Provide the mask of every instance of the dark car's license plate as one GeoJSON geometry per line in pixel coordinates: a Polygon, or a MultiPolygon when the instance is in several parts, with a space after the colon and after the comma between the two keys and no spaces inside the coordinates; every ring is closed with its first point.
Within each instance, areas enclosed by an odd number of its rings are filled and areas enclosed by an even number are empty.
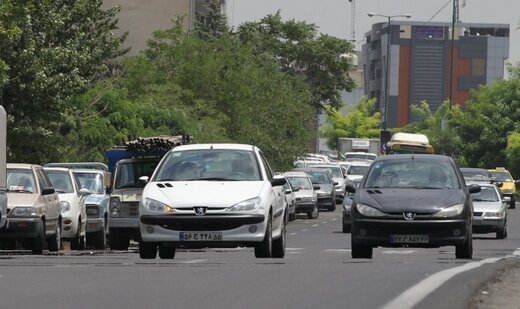
{"type": "Polygon", "coordinates": [[[428,235],[391,235],[390,238],[390,242],[393,243],[397,244],[401,243],[405,244],[424,243],[428,243],[429,239],[428,235]]]}

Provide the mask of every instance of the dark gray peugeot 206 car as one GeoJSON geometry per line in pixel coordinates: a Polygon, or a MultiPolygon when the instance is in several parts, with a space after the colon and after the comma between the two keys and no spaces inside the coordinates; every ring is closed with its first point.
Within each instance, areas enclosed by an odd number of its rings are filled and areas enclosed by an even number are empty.
{"type": "Polygon", "coordinates": [[[472,255],[472,228],[473,206],[470,194],[480,192],[480,186],[476,184],[467,186],[459,169],[451,157],[438,155],[399,154],[383,156],[376,159],[357,189],[351,185],[347,185],[347,191],[355,193],[351,209],[352,222],[351,233],[352,258],[372,258],[373,247],[417,247],[432,248],[452,245],[456,247],[456,257],[470,259],[472,255]]]}

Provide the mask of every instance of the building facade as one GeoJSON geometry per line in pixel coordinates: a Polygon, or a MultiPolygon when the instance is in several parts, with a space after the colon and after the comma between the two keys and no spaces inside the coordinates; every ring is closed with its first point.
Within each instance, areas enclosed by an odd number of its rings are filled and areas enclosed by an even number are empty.
{"type": "MultiPolygon", "coordinates": [[[[451,57],[451,23],[398,21],[392,20],[390,24],[390,31],[386,22],[373,24],[371,31],[365,34],[366,43],[362,46],[364,78],[364,93],[370,98],[377,97],[378,107],[387,123],[387,128],[402,127],[415,120],[410,111],[411,105],[418,105],[423,100],[427,102],[434,113],[450,95],[451,57]],[[385,109],[385,95],[386,59],[390,60],[388,66],[388,104],[385,109]],[[387,53],[389,32],[390,36],[389,56],[387,53]]],[[[509,24],[490,24],[456,23],[453,45],[453,68],[452,90],[453,103],[463,107],[469,98],[469,91],[482,85],[492,83],[496,78],[503,77],[505,61],[509,56],[509,24]]]]}

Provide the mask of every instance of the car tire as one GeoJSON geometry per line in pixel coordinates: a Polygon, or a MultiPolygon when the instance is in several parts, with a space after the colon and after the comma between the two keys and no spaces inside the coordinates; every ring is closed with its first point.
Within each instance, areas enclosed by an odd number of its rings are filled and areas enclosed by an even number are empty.
{"type": "Polygon", "coordinates": [[[271,258],[272,256],[273,249],[272,232],[272,221],[271,217],[269,217],[264,238],[261,243],[254,248],[255,257],[258,258],[271,258]]]}
{"type": "Polygon", "coordinates": [[[291,222],[295,220],[295,213],[291,213],[289,216],[289,221],[291,222]]]}
{"type": "Polygon", "coordinates": [[[473,250],[472,243],[472,228],[470,228],[467,238],[465,243],[460,245],[456,245],[455,252],[457,260],[458,259],[472,259],[473,250]]]}
{"type": "Polygon", "coordinates": [[[114,228],[110,228],[109,231],[109,243],[110,249],[115,250],[128,250],[130,242],[128,235],[124,234],[124,230],[114,228]]]}
{"type": "Polygon", "coordinates": [[[319,210],[317,206],[318,205],[314,205],[314,209],[310,212],[307,213],[308,218],[311,219],[317,219],[319,215],[319,210]]]}
{"type": "Polygon", "coordinates": [[[336,210],[336,205],[334,204],[330,206],[328,210],[332,212],[336,210]]]}
{"type": "Polygon", "coordinates": [[[500,230],[496,232],[496,238],[499,239],[503,239],[507,238],[507,224],[504,224],[504,225],[500,230]]]}
{"type": "Polygon", "coordinates": [[[44,229],[45,224],[46,223],[42,222],[42,226],[39,229],[35,238],[33,239],[32,244],[31,251],[32,249],[32,254],[42,254],[43,252],[44,245],[45,241],[45,227],[44,229]]]}
{"type": "Polygon", "coordinates": [[[515,209],[516,207],[516,199],[514,195],[511,198],[509,208],[511,209],[515,209]]]}
{"type": "Polygon", "coordinates": [[[139,254],[141,259],[155,259],[157,255],[157,245],[156,243],[152,243],[140,241],[139,244],[139,254]]]}
{"type": "Polygon", "coordinates": [[[95,232],[91,233],[92,242],[91,240],[91,242],[93,247],[96,249],[102,250],[105,249],[106,245],[106,235],[104,230],[102,230],[95,232]]]}
{"type": "Polygon", "coordinates": [[[373,252],[373,247],[366,245],[359,244],[355,243],[352,237],[351,238],[351,255],[353,259],[363,258],[370,259],[372,258],[373,252]]]}
{"type": "Polygon", "coordinates": [[[272,251],[272,257],[275,258],[284,258],[286,249],[286,226],[285,221],[284,219],[282,225],[281,230],[281,234],[279,238],[274,240],[273,242],[272,251]]]}
{"type": "Polygon", "coordinates": [[[56,252],[60,250],[61,244],[61,225],[59,221],[56,224],[54,234],[48,238],[47,242],[49,251],[52,252],[56,252]]]}
{"type": "Polygon", "coordinates": [[[164,245],[159,245],[158,251],[159,253],[159,257],[162,259],[174,259],[176,253],[176,249],[177,248],[164,245]]]}
{"type": "Polygon", "coordinates": [[[81,236],[81,222],[78,222],[78,228],[75,236],[70,242],[70,249],[73,250],[84,250],[84,239],[85,235],[81,236]]]}
{"type": "Polygon", "coordinates": [[[342,224],[342,232],[345,233],[350,233],[351,229],[351,226],[347,224],[342,224]]]}

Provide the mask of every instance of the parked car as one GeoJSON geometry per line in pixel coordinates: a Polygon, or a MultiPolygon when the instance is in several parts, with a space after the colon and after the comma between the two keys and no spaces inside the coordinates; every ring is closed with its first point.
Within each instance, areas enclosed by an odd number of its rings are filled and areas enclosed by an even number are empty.
{"type": "Polygon", "coordinates": [[[514,180],[509,171],[502,167],[498,167],[490,170],[492,176],[498,181],[502,182],[502,187],[501,185],[500,190],[504,197],[504,200],[509,203],[509,208],[513,209],[516,208],[516,186],[519,182],[518,180],[514,180]]]}
{"type": "Polygon", "coordinates": [[[354,162],[350,162],[346,172],[348,179],[352,181],[363,178],[363,177],[367,172],[371,163],[368,161],[352,161],[354,162]]]}
{"type": "Polygon", "coordinates": [[[474,211],[473,222],[473,233],[496,233],[496,239],[503,239],[507,237],[507,202],[504,201],[498,188],[492,184],[484,184],[480,183],[481,191],[472,195],[474,211]]]}
{"type": "Polygon", "coordinates": [[[318,208],[326,209],[333,212],[336,208],[336,200],[334,187],[339,183],[333,181],[332,177],[329,171],[324,169],[316,168],[298,168],[293,171],[302,171],[308,174],[313,184],[318,186],[317,193],[317,204],[318,208]]]}
{"type": "Polygon", "coordinates": [[[296,193],[298,189],[293,188],[291,184],[286,179],[286,183],[283,185],[283,189],[285,193],[286,202],[288,209],[288,220],[290,221],[294,221],[295,219],[296,199],[296,193]]]}
{"type": "Polygon", "coordinates": [[[11,243],[10,247],[15,248],[17,240],[26,248],[32,250],[32,254],[42,254],[44,247],[44,243],[47,242],[49,251],[59,251],[61,242],[61,225],[62,221],[60,204],[58,195],[48,177],[40,165],[7,163],[7,169],[8,221],[7,228],[0,231],[0,238],[11,243]]]}
{"type": "MultiPolygon", "coordinates": [[[[342,232],[345,233],[349,233],[351,229],[351,209],[354,196],[354,193],[350,192],[347,192],[342,204],[342,232]]],[[[361,179],[358,179],[352,182],[352,183],[356,189],[359,187],[359,183],[361,182],[361,179]]]]}
{"type": "Polygon", "coordinates": [[[319,210],[317,204],[317,195],[316,190],[319,189],[319,186],[313,185],[311,180],[308,174],[304,172],[293,171],[284,173],[284,175],[291,185],[291,186],[297,190],[295,196],[295,214],[302,213],[306,213],[309,219],[314,219],[318,218],[319,214],[319,210]]]}
{"type": "Polygon", "coordinates": [[[85,203],[85,196],[90,193],[87,189],[80,190],[80,185],[72,170],[67,168],[51,167],[43,167],[48,176],[59,197],[61,209],[62,221],[62,231],[61,238],[70,241],[70,248],[73,250],[84,250],[86,243],[86,227],[87,219],[85,203]]]}
{"type": "Polygon", "coordinates": [[[325,169],[329,171],[332,177],[333,182],[338,183],[334,186],[336,201],[336,203],[342,203],[346,193],[345,188],[347,183],[351,182],[338,164],[319,164],[311,167],[315,168],[321,168],[325,169]]]}
{"type": "Polygon", "coordinates": [[[351,210],[351,253],[353,258],[372,258],[373,247],[426,247],[455,246],[455,257],[471,259],[473,251],[472,242],[473,206],[470,194],[480,192],[480,185],[472,184],[467,186],[459,169],[451,157],[439,155],[409,154],[400,154],[378,157],[372,164],[366,176],[361,182],[358,189],[351,185],[347,185],[347,191],[355,193],[351,210]]]}
{"type": "MultiPolygon", "coordinates": [[[[274,175],[271,167],[259,148],[251,145],[233,144],[194,144],[175,147],[165,155],[145,186],[139,208],[141,238],[139,242],[139,254],[142,259],[154,259],[158,250],[160,258],[173,259],[177,248],[234,247],[240,246],[253,247],[257,258],[284,258],[286,243],[286,225],[288,213],[283,189],[286,179],[280,175],[274,175]]],[[[148,176],[142,176],[142,181],[148,181],[148,176]]]]}

